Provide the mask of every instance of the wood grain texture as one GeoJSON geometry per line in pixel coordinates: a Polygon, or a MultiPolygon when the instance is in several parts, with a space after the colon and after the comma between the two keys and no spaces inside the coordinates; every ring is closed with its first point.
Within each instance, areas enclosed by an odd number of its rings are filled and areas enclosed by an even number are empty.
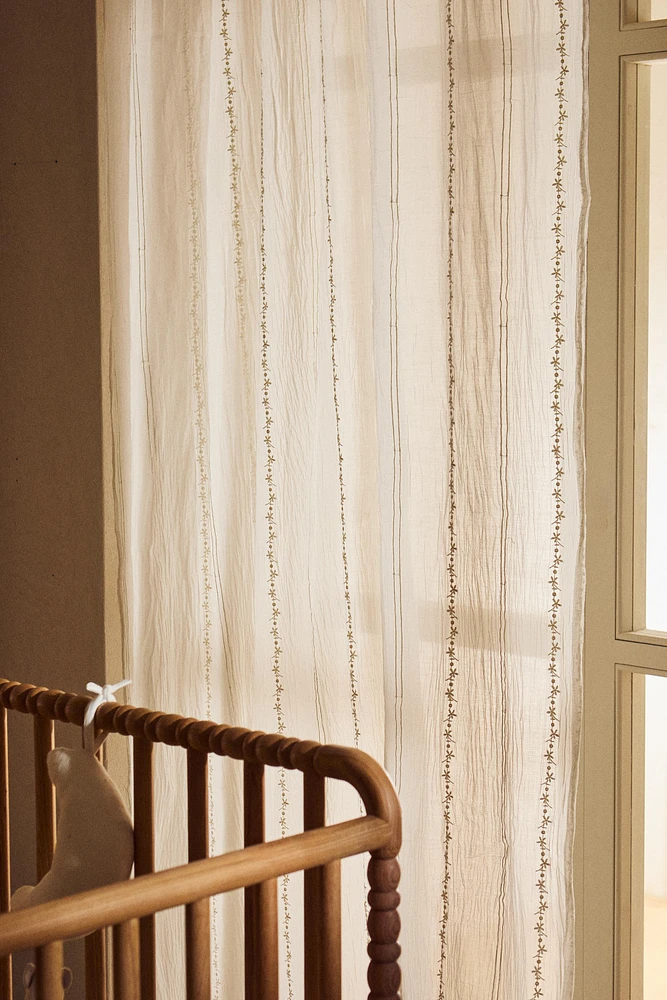
{"type": "Polygon", "coordinates": [[[100,927],[105,927],[217,894],[276,878],[281,875],[329,863],[337,859],[380,849],[391,835],[391,830],[386,822],[376,817],[365,817],[296,835],[122,882],[0,916],[0,955],[14,952],[23,948],[41,945],[55,939],[66,939],[87,934],[100,927]]]}
{"type": "Polygon", "coordinates": [[[377,852],[377,856],[389,859],[395,858],[400,848],[402,839],[401,809],[394,787],[381,765],[367,754],[354,748],[330,745],[323,745],[318,747],[313,757],[313,764],[316,772],[324,777],[345,781],[353,786],[361,797],[368,815],[378,816],[386,821],[391,828],[392,834],[385,845],[377,852]]]}
{"type": "Polygon", "coordinates": [[[186,1000],[210,1000],[211,992],[210,909],[210,901],[207,897],[186,905],[185,912],[186,976],[186,1000]]]}
{"type": "Polygon", "coordinates": [[[36,994],[37,1000],[62,1000],[64,994],[62,982],[63,966],[63,950],[61,942],[55,941],[39,947],[36,952],[36,994]]]}
{"type": "MultiPolygon", "coordinates": [[[[185,920],[186,924],[186,1000],[210,1000],[211,993],[210,900],[207,896],[186,906],[185,920]]],[[[187,751],[188,820],[188,861],[194,861],[207,858],[209,853],[208,792],[208,755],[190,747],[187,751]]]]}
{"type": "Polygon", "coordinates": [[[113,962],[114,984],[114,1000],[141,1000],[140,987],[139,925],[138,920],[133,919],[113,927],[113,962]]]}
{"type": "MultiPolygon", "coordinates": [[[[304,871],[304,952],[305,1000],[340,1000],[342,987],[341,974],[341,926],[340,861],[336,860],[327,865],[304,871]]],[[[304,830],[316,829],[324,826],[326,819],[325,796],[325,779],[314,772],[304,772],[304,830]]]]}
{"type": "Polygon", "coordinates": [[[46,758],[49,752],[54,746],[54,724],[52,719],[36,714],[33,721],[34,729],[35,806],[36,810],[36,875],[38,882],[49,870],[52,862],[55,845],[56,820],[55,805],[55,789],[50,780],[47,769],[46,758]]]}
{"type": "MultiPolygon", "coordinates": [[[[244,894],[245,912],[245,1000],[278,1000],[279,994],[278,937],[278,904],[277,881],[272,879],[261,883],[247,887],[244,894]]],[[[264,843],[265,826],[264,764],[245,761],[244,766],[244,846],[249,847],[264,843]]]]}
{"type": "MultiPolygon", "coordinates": [[[[153,782],[153,743],[140,734],[133,737],[133,797],[135,864],[135,877],[148,874],[154,871],[154,805],[153,782]]],[[[151,914],[143,917],[140,922],[140,946],[141,992],[142,1000],[156,1000],[155,943],[155,917],[151,914]]]]}
{"type": "MultiPolygon", "coordinates": [[[[10,899],[10,824],[9,801],[8,740],[7,711],[4,707],[0,707],[0,912],[9,912],[10,899]]],[[[0,1000],[11,1000],[12,966],[11,956],[5,956],[0,961],[0,1000]]]]}
{"type": "Polygon", "coordinates": [[[86,1000],[106,1000],[107,996],[106,969],[106,935],[104,930],[100,929],[87,936],[85,940],[85,992],[86,1000]]]}

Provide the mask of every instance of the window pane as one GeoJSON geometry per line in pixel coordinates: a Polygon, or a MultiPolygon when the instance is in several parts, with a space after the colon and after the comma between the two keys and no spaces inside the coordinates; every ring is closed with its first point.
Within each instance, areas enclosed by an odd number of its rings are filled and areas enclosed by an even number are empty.
{"type": "Polygon", "coordinates": [[[641,22],[656,20],[667,19],[667,0],[639,0],[638,9],[638,20],[641,22]]]}
{"type": "Polygon", "coordinates": [[[667,677],[646,676],[645,701],[645,766],[644,855],[644,1000],[663,1000],[667,994],[667,677]]]}
{"type": "MultiPolygon", "coordinates": [[[[650,109],[646,109],[649,122],[649,191],[647,203],[648,217],[648,357],[647,476],[646,623],[648,629],[667,631],[667,196],[667,93],[667,61],[653,62],[648,68],[650,79],[648,90],[650,109]]],[[[667,0],[660,1],[667,17],[667,0]]]]}

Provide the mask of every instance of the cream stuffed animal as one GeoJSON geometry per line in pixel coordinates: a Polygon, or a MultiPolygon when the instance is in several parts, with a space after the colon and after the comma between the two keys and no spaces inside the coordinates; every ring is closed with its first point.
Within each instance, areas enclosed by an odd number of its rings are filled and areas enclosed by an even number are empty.
{"type": "Polygon", "coordinates": [[[57,794],[58,813],[56,846],[51,868],[36,886],[23,886],[12,895],[11,908],[17,910],[129,878],[133,863],[134,851],[132,822],[116,786],[94,754],[86,749],[55,748],[47,756],[48,772],[57,794]]]}
{"type": "MultiPolygon", "coordinates": [[[[32,963],[28,963],[24,969],[23,982],[25,990],[25,995],[24,1000],[35,1000],[36,996],[36,966],[32,963]]],[[[72,983],[72,974],[70,969],[66,967],[62,969],[62,976],[61,980],[63,995],[70,987],[72,983]]]]}

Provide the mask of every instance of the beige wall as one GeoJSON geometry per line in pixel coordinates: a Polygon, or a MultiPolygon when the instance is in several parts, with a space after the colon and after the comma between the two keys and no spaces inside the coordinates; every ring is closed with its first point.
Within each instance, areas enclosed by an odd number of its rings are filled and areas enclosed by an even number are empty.
{"type": "MultiPolygon", "coordinates": [[[[95,0],[18,0],[0,5],[0,474],[0,676],[81,691],[87,681],[104,679],[102,490],[95,25],[95,0]]],[[[31,732],[27,718],[13,720],[12,735],[22,744],[11,765],[13,872],[16,883],[32,878],[31,732]]]]}

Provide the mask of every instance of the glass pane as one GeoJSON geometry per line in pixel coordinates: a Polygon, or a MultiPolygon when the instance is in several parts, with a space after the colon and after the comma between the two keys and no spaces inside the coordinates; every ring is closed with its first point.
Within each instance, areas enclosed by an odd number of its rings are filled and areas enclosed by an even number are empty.
{"type": "MultiPolygon", "coordinates": [[[[648,265],[647,269],[648,287],[647,318],[648,326],[647,496],[646,599],[646,628],[667,631],[667,196],[667,90],[667,61],[657,61],[641,69],[649,74],[645,100],[650,104],[645,110],[649,121],[648,140],[648,192],[647,207],[648,265]]],[[[661,0],[661,4],[667,14],[667,0],[661,0]]]]}
{"type": "Polygon", "coordinates": [[[645,701],[645,768],[644,845],[644,1000],[664,1000],[667,995],[667,677],[646,676],[645,701]]]}
{"type": "Polygon", "coordinates": [[[655,20],[667,19],[667,0],[639,0],[638,7],[638,21],[643,22],[655,20]]]}

